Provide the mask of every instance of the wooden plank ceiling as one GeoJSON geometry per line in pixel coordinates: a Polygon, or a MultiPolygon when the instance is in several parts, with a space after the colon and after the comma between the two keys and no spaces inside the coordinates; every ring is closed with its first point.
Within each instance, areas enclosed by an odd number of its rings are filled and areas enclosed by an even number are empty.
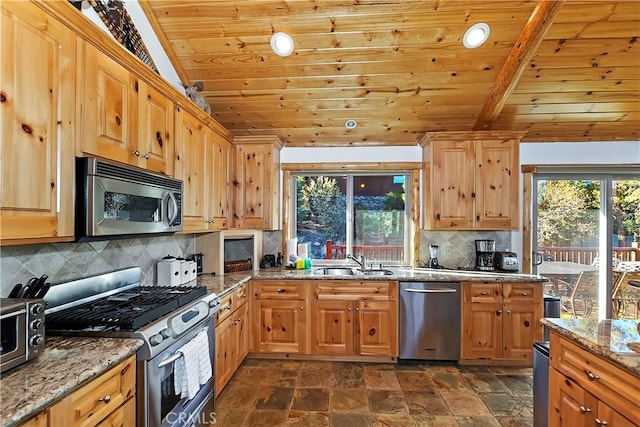
{"type": "Polygon", "coordinates": [[[156,0],[140,2],[185,84],[200,80],[204,81],[204,94],[213,111],[212,115],[235,135],[277,135],[287,146],[413,145],[428,131],[508,130],[527,131],[524,141],[599,141],[640,139],[640,6],[639,0],[539,2],[531,1],[428,0],[277,0],[209,1],[156,0]],[[489,23],[491,30],[488,42],[476,49],[467,49],[461,44],[465,29],[477,22],[489,23]],[[296,48],[290,57],[279,57],[270,50],[270,36],[280,30],[292,35],[296,48]],[[349,131],[345,126],[346,119],[356,119],[357,127],[349,131]]]}

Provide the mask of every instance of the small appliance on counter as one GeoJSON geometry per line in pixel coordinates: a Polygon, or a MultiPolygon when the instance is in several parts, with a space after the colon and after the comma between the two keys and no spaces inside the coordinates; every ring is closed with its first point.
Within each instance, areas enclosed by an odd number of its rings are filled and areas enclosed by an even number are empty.
{"type": "Polygon", "coordinates": [[[517,254],[513,252],[507,251],[499,251],[495,253],[494,263],[495,269],[503,271],[519,271],[519,264],[517,254]]]}
{"type": "Polygon", "coordinates": [[[40,299],[6,298],[0,298],[0,374],[37,357],[44,351],[45,341],[45,301],[40,299]]]}
{"type": "Polygon", "coordinates": [[[483,271],[495,271],[495,240],[479,240],[475,240],[476,252],[476,269],[483,271]]]}
{"type": "Polygon", "coordinates": [[[440,268],[437,257],[438,251],[439,246],[435,245],[429,245],[430,259],[429,257],[428,267],[431,268],[440,268]]]}
{"type": "Polygon", "coordinates": [[[275,255],[271,254],[265,254],[263,257],[262,261],[260,263],[260,268],[267,268],[276,267],[276,259],[275,255]]]}

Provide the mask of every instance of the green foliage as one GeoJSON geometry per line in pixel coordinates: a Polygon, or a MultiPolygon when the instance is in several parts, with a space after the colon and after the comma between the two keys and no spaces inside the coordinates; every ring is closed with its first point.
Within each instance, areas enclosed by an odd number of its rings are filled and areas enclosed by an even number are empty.
{"type": "Polygon", "coordinates": [[[538,246],[586,246],[591,239],[597,235],[597,218],[598,210],[594,208],[594,195],[599,193],[599,189],[590,184],[585,184],[585,181],[552,180],[541,183],[538,194],[538,246]]]}
{"type": "Polygon", "coordinates": [[[620,240],[626,240],[626,236],[633,235],[637,240],[640,235],[640,180],[626,180],[624,181],[615,181],[613,184],[613,217],[614,232],[619,236],[620,240]]]}
{"type": "Polygon", "coordinates": [[[330,177],[319,176],[315,178],[309,177],[297,177],[296,183],[298,195],[297,200],[298,227],[312,231],[324,234],[326,238],[342,242],[346,239],[346,224],[345,219],[346,201],[335,179],[330,177]]]}

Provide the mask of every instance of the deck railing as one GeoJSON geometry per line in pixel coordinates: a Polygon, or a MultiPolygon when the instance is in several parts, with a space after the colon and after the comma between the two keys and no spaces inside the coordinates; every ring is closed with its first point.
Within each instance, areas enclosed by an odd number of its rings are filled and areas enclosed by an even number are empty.
{"type": "MultiPolygon", "coordinates": [[[[387,246],[372,245],[370,246],[353,246],[353,254],[357,256],[360,255],[364,255],[367,260],[384,261],[404,261],[404,247],[400,246],[386,245],[387,246]]],[[[326,240],[326,259],[345,259],[347,254],[345,245],[337,245],[333,244],[332,240],[326,240]]]]}
{"type": "MultiPolygon", "coordinates": [[[[599,256],[599,252],[598,248],[594,247],[578,248],[580,247],[538,247],[537,252],[541,253],[545,260],[554,261],[563,261],[589,265],[593,264],[595,259],[599,256]]],[[[640,249],[631,247],[613,247],[613,257],[620,261],[640,261],[640,249]]]]}

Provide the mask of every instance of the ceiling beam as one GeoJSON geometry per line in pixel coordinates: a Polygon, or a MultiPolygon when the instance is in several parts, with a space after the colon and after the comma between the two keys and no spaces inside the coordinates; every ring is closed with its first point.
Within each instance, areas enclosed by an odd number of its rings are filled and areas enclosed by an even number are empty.
{"type": "Polygon", "coordinates": [[[494,121],[501,112],[508,98],[516,86],[528,63],[535,54],[547,31],[551,26],[565,0],[538,0],[537,5],[511,50],[498,75],[489,95],[480,112],[473,127],[473,130],[486,130],[490,129],[494,121]]]}
{"type": "Polygon", "coordinates": [[[149,0],[140,0],[138,3],[150,24],[154,32],[167,55],[181,82],[184,87],[192,84],[185,70],[182,66],[171,44],[163,30],[149,3],[149,0]]]}

